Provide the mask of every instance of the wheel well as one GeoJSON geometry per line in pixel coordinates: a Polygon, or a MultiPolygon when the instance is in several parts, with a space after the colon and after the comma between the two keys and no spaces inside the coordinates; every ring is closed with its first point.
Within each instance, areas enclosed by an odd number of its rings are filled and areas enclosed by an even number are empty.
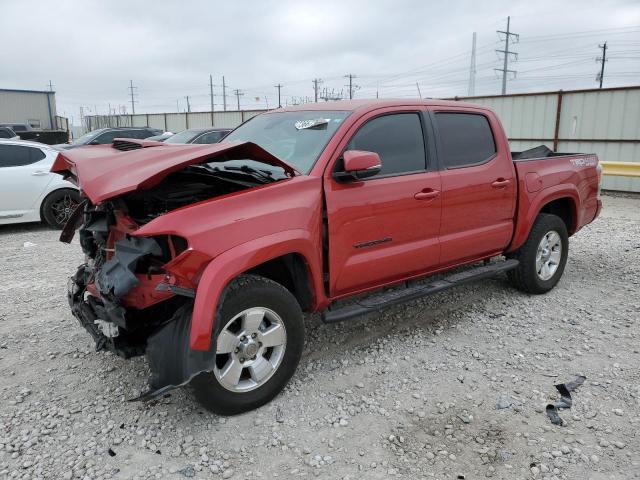
{"type": "Polygon", "coordinates": [[[548,203],[541,208],[540,213],[546,213],[555,215],[562,219],[566,226],[569,236],[575,232],[576,219],[574,217],[574,212],[573,199],[566,197],[564,197],[548,203]]]}
{"type": "Polygon", "coordinates": [[[314,295],[311,285],[311,279],[306,261],[302,255],[295,253],[291,253],[276,258],[252,268],[244,273],[253,274],[268,278],[280,284],[289,290],[297,299],[303,311],[310,311],[312,307],[314,295]]]}
{"type": "Polygon", "coordinates": [[[45,203],[46,203],[50,196],[56,193],[63,191],[69,191],[73,192],[78,193],[78,191],[72,188],[68,188],[67,187],[63,188],[58,188],[50,192],[43,198],[39,208],[39,210],[41,221],[44,221],[43,211],[45,203]]]}

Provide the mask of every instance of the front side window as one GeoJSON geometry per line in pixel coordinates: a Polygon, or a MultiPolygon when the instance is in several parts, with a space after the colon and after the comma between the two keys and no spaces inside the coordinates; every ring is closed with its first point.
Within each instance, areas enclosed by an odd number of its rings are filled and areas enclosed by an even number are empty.
{"type": "Polygon", "coordinates": [[[165,140],[165,143],[173,143],[184,144],[188,143],[193,140],[194,137],[200,133],[196,130],[185,130],[175,134],[165,140]]]}
{"type": "Polygon", "coordinates": [[[9,130],[0,128],[0,138],[8,139],[13,137],[13,135],[10,135],[9,130]]]}
{"type": "Polygon", "coordinates": [[[120,130],[118,131],[108,131],[100,135],[93,140],[92,143],[103,144],[111,144],[115,138],[132,138],[128,131],[124,130],[120,130]]]}
{"type": "Polygon", "coordinates": [[[378,154],[382,163],[382,169],[378,176],[424,171],[426,167],[426,158],[423,133],[419,113],[400,113],[387,115],[372,119],[359,129],[347,146],[347,150],[358,150],[374,152],[378,154]]]}
{"type": "Polygon", "coordinates": [[[482,114],[459,113],[435,113],[437,131],[439,138],[440,149],[439,154],[446,168],[456,168],[476,165],[484,163],[494,156],[496,152],[496,147],[493,135],[487,118],[482,114]]]}
{"type": "Polygon", "coordinates": [[[309,172],[331,138],[351,112],[345,111],[291,111],[261,114],[254,117],[234,130],[225,137],[224,141],[249,141],[255,143],[276,157],[292,165],[299,171],[305,174],[309,172]]]}
{"type": "Polygon", "coordinates": [[[45,158],[45,155],[43,151],[37,148],[17,145],[0,145],[0,168],[5,167],[12,167],[29,165],[37,162],[45,158]]]}

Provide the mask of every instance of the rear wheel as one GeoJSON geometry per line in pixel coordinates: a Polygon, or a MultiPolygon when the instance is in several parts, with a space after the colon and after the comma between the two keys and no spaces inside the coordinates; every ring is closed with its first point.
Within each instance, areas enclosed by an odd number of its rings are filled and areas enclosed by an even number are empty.
{"type": "Polygon", "coordinates": [[[564,221],[557,216],[550,214],[540,214],[536,219],[527,240],[511,257],[518,259],[520,263],[516,269],[508,272],[508,277],[511,283],[518,289],[528,293],[539,294],[544,293],[554,288],[562,276],[568,256],[568,233],[564,221]]]}
{"type": "Polygon", "coordinates": [[[61,189],[53,192],[46,197],[42,205],[42,218],[52,227],[58,229],[62,229],[77,206],[80,202],[80,196],[77,191],[69,189],[61,189]]]}
{"type": "Polygon", "coordinates": [[[216,332],[213,339],[216,349],[215,366],[212,372],[202,373],[191,382],[197,398],[203,406],[216,413],[224,415],[238,414],[258,407],[270,401],[282,390],[295,371],[302,352],[304,341],[304,328],[300,306],[294,296],[280,284],[265,278],[251,275],[242,275],[226,289],[216,320],[216,332]]]}

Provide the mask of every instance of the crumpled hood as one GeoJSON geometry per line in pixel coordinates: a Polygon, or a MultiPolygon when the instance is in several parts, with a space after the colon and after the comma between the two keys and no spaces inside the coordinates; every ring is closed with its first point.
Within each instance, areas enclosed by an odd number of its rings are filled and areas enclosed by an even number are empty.
{"type": "Polygon", "coordinates": [[[134,146],[135,149],[123,151],[109,145],[84,147],[60,152],[50,171],[60,174],[74,182],[93,204],[136,190],[150,188],[159,183],[171,173],[195,164],[212,161],[223,156],[226,160],[250,159],[264,162],[271,165],[282,167],[288,175],[293,176],[299,173],[290,165],[274,156],[261,147],[251,142],[228,142],[206,145],[183,145],[131,139],[117,139],[113,142],[121,141],[134,146]]]}

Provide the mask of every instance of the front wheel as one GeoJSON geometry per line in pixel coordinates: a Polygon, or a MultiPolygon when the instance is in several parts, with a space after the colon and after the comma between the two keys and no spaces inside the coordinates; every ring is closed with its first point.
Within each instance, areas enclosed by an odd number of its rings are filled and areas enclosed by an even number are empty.
{"type": "Polygon", "coordinates": [[[77,191],[70,189],[62,189],[51,192],[45,199],[42,205],[42,210],[41,215],[48,225],[57,229],[62,229],[80,202],[80,196],[77,191]]]}
{"type": "Polygon", "coordinates": [[[284,387],[294,373],[302,353],[304,342],[304,327],[301,309],[295,297],[283,286],[266,278],[250,275],[243,275],[230,284],[223,297],[216,320],[214,339],[215,345],[215,365],[212,372],[203,373],[194,378],[191,384],[200,403],[209,410],[222,415],[238,414],[261,406],[273,399],[284,387]]]}
{"type": "Polygon", "coordinates": [[[545,293],[555,287],[562,275],[567,261],[569,244],[567,229],[564,221],[554,214],[540,214],[536,219],[526,242],[510,257],[518,259],[520,263],[517,268],[508,272],[508,277],[511,283],[518,289],[528,293],[538,294],[545,293]]]}

